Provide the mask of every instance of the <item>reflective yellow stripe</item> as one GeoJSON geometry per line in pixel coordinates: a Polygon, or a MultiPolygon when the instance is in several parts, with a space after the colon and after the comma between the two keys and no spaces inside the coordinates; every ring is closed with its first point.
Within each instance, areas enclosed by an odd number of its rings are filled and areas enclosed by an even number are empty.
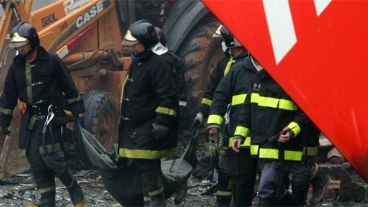
{"type": "Polygon", "coordinates": [[[250,151],[251,155],[258,155],[259,145],[251,145],[250,147],[250,151]]]}
{"type": "Polygon", "coordinates": [[[32,86],[32,66],[30,64],[26,63],[25,73],[27,93],[27,98],[29,103],[31,104],[33,103],[32,86]]]}
{"type": "MultiPolygon", "coordinates": [[[[247,137],[244,142],[240,147],[247,147],[251,146],[251,138],[249,137],[247,137]]],[[[230,137],[229,140],[229,147],[232,147],[234,141],[234,137],[230,137]]]]}
{"type": "Polygon", "coordinates": [[[317,146],[315,147],[304,147],[304,154],[307,156],[316,156],[318,153],[318,149],[319,147],[317,146]]]}
{"type": "Polygon", "coordinates": [[[230,70],[232,65],[234,61],[232,57],[231,57],[227,63],[224,71],[224,77],[227,75],[230,70]]]}
{"type": "Polygon", "coordinates": [[[212,115],[209,115],[207,122],[207,124],[215,124],[221,126],[223,123],[223,117],[218,115],[210,114],[212,115]]]}
{"type": "Polygon", "coordinates": [[[127,74],[122,86],[121,90],[120,101],[121,106],[122,105],[124,96],[124,88],[128,79],[129,79],[129,75],[127,74]]]}
{"type": "Polygon", "coordinates": [[[231,105],[233,106],[243,104],[245,101],[247,94],[238,94],[240,95],[236,95],[232,97],[232,100],[231,105]]]}
{"type": "Polygon", "coordinates": [[[286,110],[296,111],[297,110],[297,106],[296,105],[293,101],[284,99],[280,99],[279,105],[278,108],[286,110]]]}
{"type": "Polygon", "coordinates": [[[46,150],[47,150],[46,152],[43,146],[38,147],[40,148],[39,149],[40,154],[51,153],[63,150],[65,151],[69,151],[74,149],[74,144],[70,143],[65,143],[63,144],[63,148],[62,148],[60,143],[54,143],[56,144],[52,144],[46,145],[46,150]]]}
{"type": "Polygon", "coordinates": [[[274,149],[260,148],[259,151],[259,158],[272,159],[277,159],[279,158],[279,154],[278,149],[274,149]]]}
{"type": "MultiPolygon", "coordinates": [[[[264,148],[260,148],[259,151],[259,158],[268,159],[279,159],[279,150],[277,149],[264,148]]],[[[284,160],[291,161],[301,161],[303,156],[303,151],[284,150],[284,160]]],[[[251,151],[252,153],[252,148],[251,151]]]]}
{"type": "Polygon", "coordinates": [[[51,187],[42,188],[38,189],[39,193],[42,194],[52,191],[55,191],[55,186],[49,186],[51,187]]]}
{"type": "Polygon", "coordinates": [[[230,191],[223,191],[217,190],[216,195],[221,196],[232,196],[232,192],[230,191]]]}
{"type": "Polygon", "coordinates": [[[20,158],[21,157],[25,157],[26,155],[26,150],[24,149],[17,149],[16,153],[16,157],[20,158]]]}
{"type": "Polygon", "coordinates": [[[78,93],[78,96],[74,98],[67,99],[67,103],[70,104],[72,104],[80,100],[80,96],[78,93]]]}
{"type": "Polygon", "coordinates": [[[173,156],[176,154],[176,150],[175,148],[164,150],[146,150],[132,149],[120,148],[119,151],[119,156],[122,157],[132,158],[141,159],[157,159],[166,157],[173,156]]]}
{"type": "Polygon", "coordinates": [[[174,116],[176,116],[176,111],[173,109],[172,109],[165,107],[160,106],[158,107],[157,107],[155,111],[158,113],[169,115],[174,116]]]}
{"type": "Polygon", "coordinates": [[[252,93],[251,96],[251,103],[254,103],[262,107],[278,108],[280,109],[294,111],[298,110],[296,105],[293,101],[284,99],[279,99],[271,97],[267,97],[261,96],[257,93],[252,93]]]}
{"type": "Polygon", "coordinates": [[[295,137],[300,133],[301,129],[298,123],[295,122],[291,122],[287,127],[291,129],[293,132],[295,137]]]}
{"type": "Polygon", "coordinates": [[[1,107],[0,108],[0,113],[4,115],[12,115],[12,110],[7,108],[1,107]]]}
{"type": "Polygon", "coordinates": [[[237,126],[235,131],[234,135],[237,136],[247,137],[249,133],[249,129],[247,127],[241,126],[237,126]]]}
{"type": "Polygon", "coordinates": [[[297,151],[285,150],[284,153],[284,158],[285,160],[294,161],[301,161],[303,156],[303,152],[301,151],[297,151]]]}
{"type": "Polygon", "coordinates": [[[28,129],[33,129],[35,124],[37,120],[37,116],[35,115],[33,115],[30,119],[28,125],[28,129]]]}
{"type": "Polygon", "coordinates": [[[210,99],[206,98],[202,98],[201,103],[206,105],[211,106],[213,101],[210,99]]]}

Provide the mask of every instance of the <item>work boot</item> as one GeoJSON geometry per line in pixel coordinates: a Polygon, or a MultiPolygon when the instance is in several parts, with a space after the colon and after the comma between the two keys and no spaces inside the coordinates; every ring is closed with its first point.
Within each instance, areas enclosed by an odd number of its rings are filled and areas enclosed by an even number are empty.
{"type": "Polygon", "coordinates": [[[161,177],[161,173],[159,172],[151,172],[149,173],[143,173],[142,175],[144,187],[144,191],[148,192],[148,196],[150,197],[149,206],[152,207],[162,207],[166,206],[165,200],[164,190],[161,177]]]}
{"type": "Polygon", "coordinates": [[[290,192],[286,192],[284,196],[279,200],[278,205],[279,206],[300,206],[299,202],[290,192]]]}
{"type": "Polygon", "coordinates": [[[215,206],[218,207],[229,207],[231,202],[232,196],[231,197],[231,192],[221,192],[217,191],[216,200],[215,206]],[[224,193],[226,194],[219,195],[219,193],[222,194],[220,193],[224,193]]]}
{"type": "Polygon", "coordinates": [[[154,196],[149,197],[151,198],[150,205],[148,206],[153,207],[164,207],[166,206],[166,202],[165,202],[166,200],[164,194],[164,192],[158,194],[154,196]]]}
{"type": "Polygon", "coordinates": [[[231,201],[232,197],[232,191],[233,185],[232,180],[229,175],[225,173],[220,171],[218,174],[218,182],[216,196],[216,206],[219,207],[225,207],[230,206],[231,201]]]}
{"type": "Polygon", "coordinates": [[[55,187],[53,190],[51,187],[48,189],[39,189],[41,196],[40,201],[37,203],[33,202],[27,205],[27,207],[55,207],[55,187]],[[43,191],[44,190],[46,191],[43,191]]]}
{"type": "Polygon", "coordinates": [[[66,187],[70,196],[72,203],[75,207],[83,207],[85,206],[85,202],[84,197],[82,190],[80,186],[75,179],[69,170],[68,170],[58,177],[61,181],[66,187]]]}
{"type": "Polygon", "coordinates": [[[185,196],[186,198],[188,188],[188,184],[186,183],[184,183],[184,184],[180,186],[180,187],[177,191],[174,198],[174,203],[177,204],[178,204],[184,201],[185,196]]]}
{"type": "Polygon", "coordinates": [[[322,170],[320,170],[318,165],[319,164],[315,163],[313,168],[312,175],[314,175],[312,178],[311,182],[312,186],[313,189],[311,198],[309,200],[309,205],[314,206],[320,202],[323,198],[325,195],[327,191],[327,189],[331,181],[329,175],[322,170]],[[313,172],[314,170],[314,174],[313,172]]]}
{"type": "Polygon", "coordinates": [[[38,168],[31,168],[34,179],[38,190],[41,196],[39,201],[36,205],[35,203],[29,205],[31,206],[33,205],[43,207],[53,207],[56,205],[55,202],[55,193],[56,195],[55,188],[55,178],[53,174],[49,171],[42,170],[38,168]]]}
{"type": "Polygon", "coordinates": [[[263,199],[259,198],[259,206],[262,207],[276,206],[274,199],[263,199]]]}

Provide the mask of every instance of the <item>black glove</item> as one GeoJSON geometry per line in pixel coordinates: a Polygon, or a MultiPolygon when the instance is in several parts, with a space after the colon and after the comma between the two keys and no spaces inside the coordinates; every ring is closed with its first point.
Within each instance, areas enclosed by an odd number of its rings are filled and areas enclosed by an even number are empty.
{"type": "Polygon", "coordinates": [[[153,136],[154,134],[155,139],[161,139],[166,138],[169,132],[169,128],[167,126],[159,124],[153,123],[152,126],[153,127],[152,130],[153,136]]]}
{"type": "Polygon", "coordinates": [[[11,134],[11,130],[10,132],[9,127],[3,127],[5,126],[1,127],[2,133],[6,136],[11,134]]]}

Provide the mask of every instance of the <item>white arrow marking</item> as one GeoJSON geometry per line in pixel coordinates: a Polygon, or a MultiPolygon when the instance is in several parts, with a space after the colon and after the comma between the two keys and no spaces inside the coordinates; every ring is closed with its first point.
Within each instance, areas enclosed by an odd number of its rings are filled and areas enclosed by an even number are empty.
{"type": "Polygon", "coordinates": [[[265,11],[268,26],[276,62],[277,65],[285,56],[295,44],[297,41],[290,9],[288,0],[263,0],[263,4],[265,11]]]}
{"type": "Polygon", "coordinates": [[[331,2],[333,0],[314,0],[315,5],[316,9],[317,15],[318,16],[324,11],[331,2]]]}

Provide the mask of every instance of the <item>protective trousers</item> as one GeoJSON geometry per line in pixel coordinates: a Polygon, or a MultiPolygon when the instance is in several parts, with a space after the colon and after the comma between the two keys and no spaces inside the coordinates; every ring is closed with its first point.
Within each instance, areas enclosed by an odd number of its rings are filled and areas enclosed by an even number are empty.
{"type": "Polygon", "coordinates": [[[254,187],[256,179],[256,174],[258,166],[257,163],[257,159],[250,156],[249,148],[241,148],[239,153],[235,152],[232,149],[230,152],[231,167],[233,180],[233,206],[252,206],[252,200],[254,196],[254,187]]]}
{"type": "Polygon", "coordinates": [[[161,164],[160,159],[133,159],[133,161],[135,165],[140,172],[142,176],[143,182],[144,195],[149,197],[145,199],[146,203],[153,207],[153,206],[157,207],[166,206],[165,200],[164,189],[161,176],[161,164]]]}
{"type": "Polygon", "coordinates": [[[311,164],[303,161],[289,161],[271,160],[259,159],[258,161],[261,172],[259,191],[260,202],[260,206],[304,206],[306,199],[311,177],[311,164]],[[292,194],[288,190],[288,186],[285,184],[289,183],[289,174],[291,178],[290,183],[292,187],[292,194]]]}
{"type": "Polygon", "coordinates": [[[231,170],[229,157],[227,152],[220,152],[220,154],[218,160],[218,180],[216,196],[216,206],[230,206],[231,201],[232,197],[233,181],[231,175],[231,170]]]}
{"type": "Polygon", "coordinates": [[[50,207],[55,206],[55,176],[59,178],[64,185],[66,186],[71,198],[71,200],[74,206],[84,206],[84,198],[83,193],[81,188],[67,167],[63,152],[59,151],[54,153],[42,154],[42,156],[39,152],[40,145],[38,141],[37,136],[32,136],[29,142],[27,150],[27,158],[38,189],[41,195],[41,198],[39,202],[38,206],[45,206],[50,207]]]}

